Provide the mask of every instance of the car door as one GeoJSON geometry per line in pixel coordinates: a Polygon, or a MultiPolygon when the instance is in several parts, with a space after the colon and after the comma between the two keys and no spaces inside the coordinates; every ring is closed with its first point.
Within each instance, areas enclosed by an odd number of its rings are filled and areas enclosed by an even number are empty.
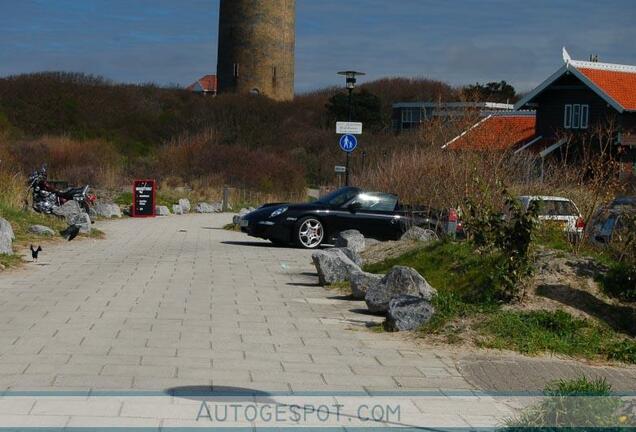
{"type": "Polygon", "coordinates": [[[339,220],[338,224],[342,231],[349,229],[355,229],[361,232],[364,236],[382,240],[387,239],[393,239],[400,236],[401,230],[400,217],[395,213],[395,209],[397,202],[397,196],[391,194],[379,193],[362,192],[340,209],[337,216],[339,220]]]}

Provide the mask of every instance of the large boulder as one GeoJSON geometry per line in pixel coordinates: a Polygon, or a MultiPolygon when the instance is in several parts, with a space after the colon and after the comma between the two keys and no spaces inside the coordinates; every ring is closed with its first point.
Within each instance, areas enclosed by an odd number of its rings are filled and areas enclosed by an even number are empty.
{"type": "Polygon", "coordinates": [[[358,253],[363,251],[365,248],[365,238],[359,231],[355,230],[347,230],[339,233],[336,239],[335,247],[345,247],[349,248],[358,253]]]}
{"type": "Polygon", "coordinates": [[[122,216],[121,210],[117,204],[109,203],[97,203],[91,209],[95,216],[107,218],[114,218],[112,217],[121,218],[122,216]]]}
{"type": "Polygon", "coordinates": [[[427,301],[431,301],[436,292],[420,274],[412,268],[400,266],[395,266],[382,279],[377,285],[370,286],[366,293],[365,300],[369,310],[372,312],[384,312],[388,311],[390,301],[394,298],[403,294],[410,295],[422,298],[427,301]]]}
{"type": "Polygon", "coordinates": [[[367,292],[369,288],[378,284],[379,284],[383,276],[371,273],[364,272],[360,271],[361,272],[353,272],[350,277],[350,285],[352,293],[352,298],[359,300],[364,300],[367,292]]]}
{"type": "Polygon", "coordinates": [[[67,220],[70,225],[78,225],[80,228],[80,232],[86,234],[91,232],[92,227],[92,223],[90,217],[87,213],[81,213],[70,217],[67,220]]]}
{"type": "Polygon", "coordinates": [[[170,214],[168,207],[164,206],[156,206],[155,209],[155,215],[158,216],[169,216],[170,214]]]}
{"type": "Polygon", "coordinates": [[[350,280],[351,274],[355,272],[360,272],[361,270],[342,250],[338,249],[329,249],[331,250],[317,251],[312,254],[312,260],[317,270],[320,284],[327,285],[350,280]]]}
{"type": "Polygon", "coordinates": [[[5,233],[8,235],[11,240],[15,240],[15,235],[11,224],[6,220],[2,218],[0,218],[0,233],[5,233]]]}
{"type": "Polygon", "coordinates": [[[347,257],[357,265],[361,268],[363,264],[363,260],[359,253],[358,253],[354,250],[348,247],[341,247],[339,248],[335,248],[333,249],[338,249],[342,251],[347,257]]]}
{"type": "Polygon", "coordinates": [[[183,199],[179,199],[178,205],[181,207],[182,211],[183,212],[179,214],[185,214],[190,212],[191,210],[191,204],[189,200],[185,198],[181,198],[183,199]]]}
{"type": "Polygon", "coordinates": [[[12,244],[12,240],[10,236],[7,232],[3,231],[0,231],[0,254],[9,254],[7,255],[13,254],[12,244]]]}
{"type": "Polygon", "coordinates": [[[402,235],[401,240],[408,240],[424,242],[429,242],[439,240],[439,238],[435,231],[429,229],[425,229],[417,226],[414,226],[410,228],[402,235]]]}
{"type": "Polygon", "coordinates": [[[56,216],[64,217],[67,223],[72,225],[72,220],[79,215],[82,214],[82,210],[78,203],[74,200],[70,200],[65,203],[61,206],[57,207],[53,209],[53,214],[58,215],[56,216]]]}
{"type": "Polygon", "coordinates": [[[172,206],[172,213],[175,215],[182,215],[185,213],[183,208],[180,204],[176,204],[172,206]]]}
{"type": "Polygon", "coordinates": [[[31,225],[28,230],[29,232],[37,235],[46,236],[52,236],[56,234],[54,230],[46,226],[40,225],[31,225]]]}
{"type": "Polygon", "coordinates": [[[386,326],[389,331],[407,331],[416,330],[431,319],[435,312],[434,308],[430,302],[420,297],[408,295],[400,295],[390,300],[387,316],[386,326]]]}
{"type": "Polygon", "coordinates": [[[206,203],[200,202],[202,203],[198,203],[195,209],[197,213],[207,214],[214,213],[218,213],[222,212],[222,203],[211,203],[213,204],[206,203]]]}

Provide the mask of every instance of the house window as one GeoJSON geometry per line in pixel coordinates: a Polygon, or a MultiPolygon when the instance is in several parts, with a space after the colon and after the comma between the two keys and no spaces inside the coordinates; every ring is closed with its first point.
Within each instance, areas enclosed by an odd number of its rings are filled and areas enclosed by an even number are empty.
{"type": "Polygon", "coordinates": [[[575,103],[572,107],[572,129],[579,129],[580,125],[581,115],[581,105],[575,103]]]}
{"type": "Polygon", "coordinates": [[[567,104],[569,105],[565,105],[564,114],[564,127],[565,129],[569,129],[571,128],[572,120],[572,105],[567,104]]]}
{"type": "Polygon", "coordinates": [[[582,129],[586,129],[588,128],[589,120],[589,105],[581,105],[581,115],[580,128],[582,129]]]}
{"type": "Polygon", "coordinates": [[[239,76],[239,65],[238,63],[234,63],[233,66],[233,74],[234,78],[238,78],[239,76]]]}
{"type": "Polygon", "coordinates": [[[401,111],[401,115],[402,129],[410,129],[421,123],[421,110],[418,108],[406,108],[401,111]]]}
{"type": "Polygon", "coordinates": [[[564,125],[563,123],[565,129],[587,129],[589,125],[589,105],[585,104],[566,104],[564,110],[564,125]]]}

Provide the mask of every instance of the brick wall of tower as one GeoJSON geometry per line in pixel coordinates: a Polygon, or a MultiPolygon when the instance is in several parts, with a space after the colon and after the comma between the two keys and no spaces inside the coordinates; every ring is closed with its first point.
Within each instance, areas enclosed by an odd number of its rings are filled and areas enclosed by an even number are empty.
{"type": "Polygon", "coordinates": [[[219,40],[217,74],[219,82],[219,93],[256,93],[281,101],[294,99],[295,45],[295,0],[221,0],[220,5],[219,40]]]}

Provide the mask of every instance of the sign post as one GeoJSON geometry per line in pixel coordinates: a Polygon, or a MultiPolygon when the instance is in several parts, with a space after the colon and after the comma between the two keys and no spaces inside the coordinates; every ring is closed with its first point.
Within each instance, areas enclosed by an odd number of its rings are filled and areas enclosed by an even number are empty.
{"type": "Polygon", "coordinates": [[[356,136],[348,134],[340,136],[339,144],[342,151],[346,152],[345,178],[346,180],[345,182],[346,186],[349,186],[349,172],[350,158],[350,154],[354,151],[358,144],[356,136]]]}
{"type": "Polygon", "coordinates": [[[155,180],[135,180],[133,183],[133,198],[131,215],[136,218],[153,217],[155,216],[156,188],[156,184],[155,180]]]}

